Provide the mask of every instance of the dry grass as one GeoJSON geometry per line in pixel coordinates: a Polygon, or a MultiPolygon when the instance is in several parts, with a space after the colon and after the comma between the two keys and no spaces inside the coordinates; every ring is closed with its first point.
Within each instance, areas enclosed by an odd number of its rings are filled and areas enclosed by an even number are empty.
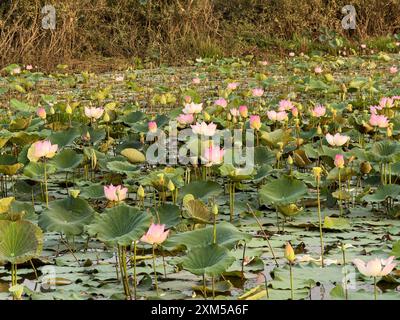
{"type": "MultiPolygon", "coordinates": [[[[305,2],[294,0],[267,1],[263,0],[110,0],[59,0],[54,3],[57,13],[57,23],[56,30],[43,30],[41,26],[41,7],[49,2],[38,0],[4,0],[0,5],[0,65],[8,64],[12,62],[36,64],[44,68],[51,68],[59,63],[85,61],[93,57],[117,58],[129,62],[138,57],[159,63],[185,64],[187,59],[192,59],[199,56],[213,56],[247,54],[262,54],[279,49],[279,41],[296,39],[298,47],[303,50],[307,50],[317,38],[323,28],[336,31],[344,36],[350,35],[341,28],[340,20],[343,16],[340,10],[348,1],[309,0],[305,2]]],[[[351,2],[357,9],[357,30],[351,34],[352,39],[362,40],[374,36],[383,36],[397,32],[400,24],[400,0],[355,0],[351,2]]],[[[115,67],[110,63],[109,68],[115,67]]]]}

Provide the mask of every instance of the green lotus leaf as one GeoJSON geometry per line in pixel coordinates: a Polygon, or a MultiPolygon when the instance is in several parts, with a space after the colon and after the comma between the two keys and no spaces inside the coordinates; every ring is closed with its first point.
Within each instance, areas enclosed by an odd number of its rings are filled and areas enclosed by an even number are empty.
{"type": "Polygon", "coordinates": [[[97,215],[93,223],[87,227],[89,233],[110,246],[120,245],[127,246],[140,239],[146,232],[150,225],[152,216],[136,208],[135,208],[122,204],[107,210],[103,215],[97,215]]]}
{"type": "Polygon", "coordinates": [[[306,185],[302,181],[295,179],[291,179],[286,177],[282,177],[266,184],[267,185],[262,186],[259,192],[260,199],[265,203],[268,203],[276,205],[282,205],[295,203],[297,201],[308,192],[306,185]]]}
{"type": "Polygon", "coordinates": [[[348,229],[350,228],[350,224],[348,220],[344,218],[339,218],[326,216],[324,219],[324,221],[323,228],[326,229],[339,230],[348,229]]]}
{"type": "Polygon", "coordinates": [[[174,227],[180,223],[181,221],[181,212],[180,208],[176,205],[165,203],[158,208],[152,209],[154,220],[161,224],[165,224],[166,228],[169,228],[174,227]]]}
{"type": "Polygon", "coordinates": [[[277,130],[270,132],[263,132],[261,136],[261,140],[265,142],[269,147],[274,148],[278,148],[278,143],[282,142],[284,146],[285,145],[291,140],[291,130],[289,130],[277,129],[277,130]]]}
{"type": "Polygon", "coordinates": [[[197,199],[193,199],[193,200],[186,201],[185,205],[184,206],[187,212],[185,217],[189,218],[193,220],[198,223],[207,224],[213,223],[212,218],[212,213],[202,201],[197,199]]]}
{"type": "Polygon", "coordinates": [[[125,174],[131,174],[135,173],[139,171],[139,169],[138,167],[133,165],[126,161],[112,161],[107,163],[107,168],[110,170],[114,172],[125,174]]]}
{"type": "Polygon", "coordinates": [[[83,233],[84,227],[92,221],[94,216],[94,211],[90,205],[85,200],[78,198],[69,197],[67,198],[50,202],[49,208],[42,213],[39,218],[39,226],[48,231],[61,232],[67,235],[79,235],[83,233]]]}
{"type": "Polygon", "coordinates": [[[85,187],[81,189],[80,197],[87,199],[99,199],[104,198],[104,186],[100,183],[96,184],[93,184],[85,187]]]}
{"type": "MultiPolygon", "coordinates": [[[[178,246],[184,246],[189,249],[195,248],[195,247],[208,245],[213,243],[214,231],[212,226],[208,226],[203,228],[176,234],[172,235],[163,245],[164,247],[173,249],[178,246]]],[[[241,240],[248,241],[252,240],[252,236],[249,234],[241,232],[233,225],[227,222],[221,222],[217,224],[217,243],[222,246],[226,247],[229,249],[233,248],[236,243],[241,240]]]]}
{"type": "Polygon", "coordinates": [[[267,164],[272,165],[276,162],[276,154],[267,147],[262,146],[258,146],[254,148],[254,161],[256,165],[262,166],[267,164]]]}
{"type": "MultiPolygon", "coordinates": [[[[44,175],[44,163],[40,162],[30,162],[29,164],[24,167],[23,174],[27,177],[33,179],[31,180],[39,181],[43,181],[44,175]]],[[[48,175],[52,174],[56,172],[56,168],[53,164],[49,163],[48,163],[46,168],[47,174],[48,175]]]]}
{"type": "Polygon", "coordinates": [[[83,155],[81,154],[76,153],[74,150],[70,149],[65,149],[60,152],[56,154],[56,156],[52,159],[51,159],[50,163],[54,165],[57,169],[67,171],[71,171],[75,168],[79,166],[83,160],[83,155]]]}
{"type": "Polygon", "coordinates": [[[191,194],[196,198],[205,200],[213,197],[217,197],[219,195],[223,192],[223,188],[217,182],[209,181],[194,181],[184,186],[180,189],[180,197],[182,198],[187,194],[191,194]]]}
{"type": "Polygon", "coordinates": [[[400,185],[392,184],[386,184],[388,185],[379,186],[373,194],[364,196],[363,200],[370,202],[381,202],[385,200],[389,197],[395,200],[400,193],[400,185]]]}
{"type": "Polygon", "coordinates": [[[74,141],[74,140],[80,136],[80,131],[78,127],[74,127],[64,131],[56,132],[52,133],[49,137],[50,142],[53,144],[57,144],[59,148],[62,148],[71,145],[74,141]]]}
{"type": "Polygon", "coordinates": [[[400,160],[400,153],[399,151],[400,147],[398,143],[399,142],[394,142],[386,140],[387,141],[384,141],[376,142],[368,153],[376,162],[382,162],[386,163],[395,162],[400,160]]]}
{"type": "Polygon", "coordinates": [[[43,240],[43,234],[41,229],[31,222],[22,220],[14,221],[4,220],[0,220],[0,261],[6,261],[15,264],[20,264],[26,262],[31,259],[39,256],[42,250],[43,240]]]}
{"type": "Polygon", "coordinates": [[[183,259],[182,264],[183,268],[196,275],[201,275],[216,276],[220,275],[230,267],[235,260],[234,256],[231,256],[228,249],[224,247],[215,244],[211,244],[190,250],[186,257],[183,259]]]}

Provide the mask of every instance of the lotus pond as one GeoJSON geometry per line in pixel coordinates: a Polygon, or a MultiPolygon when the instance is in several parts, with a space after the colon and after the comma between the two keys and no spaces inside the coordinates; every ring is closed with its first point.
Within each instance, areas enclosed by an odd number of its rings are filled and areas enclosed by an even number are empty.
{"type": "Polygon", "coordinates": [[[130,69],[120,72],[101,74],[67,72],[68,66],[60,65],[57,72],[47,74],[29,66],[10,65],[2,70],[0,78],[0,218],[0,299],[237,299],[244,300],[267,299],[399,299],[400,275],[396,262],[400,255],[400,161],[400,74],[397,69],[400,55],[379,54],[365,56],[293,56],[278,62],[255,61],[253,57],[219,60],[199,59],[182,68],[130,69]],[[220,132],[229,139],[214,139],[220,132]]]}

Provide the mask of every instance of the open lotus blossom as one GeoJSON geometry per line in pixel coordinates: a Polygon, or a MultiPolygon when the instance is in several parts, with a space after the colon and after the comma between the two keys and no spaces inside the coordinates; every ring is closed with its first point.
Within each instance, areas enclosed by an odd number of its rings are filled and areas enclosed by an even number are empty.
{"type": "Polygon", "coordinates": [[[152,121],[148,122],[148,129],[150,133],[156,133],[158,129],[157,124],[155,121],[152,121]]]}
{"type": "Polygon", "coordinates": [[[341,146],[348,142],[350,138],[351,137],[349,137],[345,135],[341,135],[340,133],[336,133],[335,135],[332,135],[328,133],[326,136],[326,139],[328,143],[332,146],[341,146]]]}
{"type": "Polygon", "coordinates": [[[233,108],[229,110],[231,111],[229,112],[233,115],[231,116],[235,116],[236,117],[240,115],[240,113],[238,109],[237,108],[233,108]]]}
{"type": "Polygon", "coordinates": [[[393,106],[393,99],[389,97],[384,97],[382,98],[381,98],[379,102],[379,106],[382,108],[392,108],[393,106]]]}
{"type": "Polygon", "coordinates": [[[290,52],[289,55],[290,57],[294,57],[295,55],[295,53],[294,52],[290,52]]]}
{"type": "Polygon", "coordinates": [[[186,104],[182,112],[186,114],[197,114],[201,112],[202,110],[202,103],[197,104],[193,102],[186,104]]]}
{"type": "Polygon", "coordinates": [[[268,65],[268,61],[265,60],[263,61],[258,62],[261,64],[259,65],[266,66],[268,65]]]}
{"type": "Polygon", "coordinates": [[[383,115],[371,114],[371,116],[369,122],[371,125],[372,126],[383,128],[385,128],[389,126],[389,121],[387,117],[383,115]]]}
{"type": "Polygon", "coordinates": [[[316,68],[315,66],[314,72],[317,74],[319,74],[323,72],[322,68],[318,66],[316,68]]]}
{"type": "Polygon", "coordinates": [[[297,118],[299,114],[298,109],[295,107],[294,106],[291,110],[291,112],[293,116],[293,117],[297,118]]]}
{"type": "Polygon", "coordinates": [[[358,268],[359,272],[368,277],[380,277],[385,276],[391,273],[391,271],[395,268],[397,264],[392,262],[394,261],[392,260],[396,257],[392,256],[387,259],[380,259],[376,258],[372,260],[371,260],[366,263],[360,259],[354,259],[353,262],[356,266],[358,268]]]}
{"type": "Polygon", "coordinates": [[[161,244],[165,241],[168,236],[169,232],[169,230],[165,231],[165,225],[163,224],[156,224],[152,223],[148,230],[146,234],[142,236],[141,241],[152,245],[157,244],[161,244]]]}
{"type": "Polygon", "coordinates": [[[396,66],[392,66],[391,68],[390,66],[389,72],[392,74],[394,74],[398,72],[398,68],[396,66]]]}
{"type": "Polygon", "coordinates": [[[53,158],[55,155],[58,149],[58,145],[56,144],[52,145],[50,141],[46,140],[42,140],[44,141],[38,141],[32,144],[28,150],[27,156],[30,161],[35,162],[42,158],[53,158]]]}
{"type": "Polygon", "coordinates": [[[108,186],[104,186],[104,193],[106,198],[110,201],[117,202],[122,201],[127,198],[127,193],[128,189],[121,186],[122,185],[114,186],[112,184],[108,186]]]}
{"type": "Polygon", "coordinates": [[[85,115],[89,118],[93,119],[94,121],[102,117],[102,116],[104,112],[104,108],[98,107],[85,107],[84,110],[85,115]]]}
{"type": "Polygon", "coordinates": [[[192,79],[192,83],[195,84],[200,84],[201,81],[200,78],[196,77],[192,79]]]}
{"type": "Polygon", "coordinates": [[[21,68],[19,67],[17,67],[10,71],[11,75],[13,75],[20,74],[21,72],[21,68]]]}
{"type": "Polygon", "coordinates": [[[250,128],[257,130],[258,130],[262,127],[261,126],[260,116],[256,115],[251,115],[250,118],[250,128]]]}
{"type": "Polygon", "coordinates": [[[243,105],[241,106],[239,106],[239,112],[241,117],[243,118],[247,118],[248,116],[248,110],[247,106],[243,105]]]}
{"type": "Polygon", "coordinates": [[[371,114],[377,114],[378,112],[379,111],[383,109],[383,107],[381,106],[371,106],[370,109],[371,114]]]}
{"type": "Polygon", "coordinates": [[[281,111],[287,111],[291,110],[294,106],[292,102],[289,100],[280,100],[279,102],[279,106],[278,110],[281,111]]]}
{"type": "Polygon", "coordinates": [[[326,113],[326,108],[324,106],[320,105],[316,105],[312,111],[312,116],[317,117],[323,117],[326,113]]]}
{"type": "Polygon", "coordinates": [[[288,114],[284,111],[277,112],[273,110],[269,111],[267,111],[267,115],[270,120],[273,121],[283,121],[288,119],[288,114]]]}
{"type": "Polygon", "coordinates": [[[261,88],[255,88],[253,89],[252,90],[252,96],[255,97],[259,97],[263,96],[264,92],[265,91],[261,88]]]}
{"type": "Polygon", "coordinates": [[[227,103],[226,99],[222,98],[217,99],[214,103],[215,105],[220,106],[224,108],[227,106],[228,102],[227,103]]]}
{"type": "Polygon", "coordinates": [[[44,120],[45,118],[46,120],[46,111],[43,107],[39,107],[37,110],[37,112],[36,112],[38,116],[39,117],[44,120]]]}
{"type": "Polygon", "coordinates": [[[337,168],[343,168],[345,163],[344,158],[345,157],[341,154],[336,154],[335,157],[334,163],[337,168]]]}
{"type": "Polygon", "coordinates": [[[230,82],[232,83],[228,83],[227,88],[227,89],[232,90],[238,89],[236,88],[240,85],[239,84],[238,82],[230,82]]]}
{"type": "Polygon", "coordinates": [[[26,71],[27,69],[28,71],[33,69],[33,66],[31,65],[27,65],[26,67],[26,71]]]}
{"type": "Polygon", "coordinates": [[[212,145],[208,148],[207,148],[204,150],[203,159],[205,162],[205,166],[209,167],[210,166],[217,164],[220,164],[223,160],[224,153],[224,149],[223,149],[218,146],[214,146],[212,145]]]}
{"type": "Polygon", "coordinates": [[[176,118],[179,124],[185,125],[193,123],[194,119],[194,118],[193,114],[181,114],[176,118]]]}
{"type": "Polygon", "coordinates": [[[212,123],[208,124],[207,123],[203,121],[202,123],[196,123],[195,125],[191,125],[192,130],[194,134],[198,134],[206,136],[212,136],[215,134],[217,125],[211,122],[212,123]]]}
{"type": "Polygon", "coordinates": [[[364,49],[368,48],[367,47],[366,44],[361,44],[361,48],[364,49]]]}
{"type": "Polygon", "coordinates": [[[117,76],[115,77],[115,81],[120,82],[122,82],[124,80],[124,76],[122,75],[117,76]]]}

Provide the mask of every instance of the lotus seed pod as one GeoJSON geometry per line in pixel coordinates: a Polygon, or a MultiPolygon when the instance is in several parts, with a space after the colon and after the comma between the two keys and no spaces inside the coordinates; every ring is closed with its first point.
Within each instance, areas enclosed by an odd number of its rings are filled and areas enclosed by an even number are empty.
{"type": "Polygon", "coordinates": [[[314,167],[313,169],[313,173],[316,178],[321,176],[322,170],[322,168],[320,167],[314,167]]]}
{"type": "Polygon", "coordinates": [[[317,129],[317,133],[318,135],[322,135],[322,130],[320,126],[318,125],[317,129]]]}
{"type": "Polygon", "coordinates": [[[79,196],[80,192],[80,190],[78,189],[70,189],[69,192],[70,196],[74,198],[77,198],[79,196]]]}
{"type": "Polygon", "coordinates": [[[110,117],[108,113],[106,111],[103,118],[104,123],[105,122],[109,122],[110,121],[110,117]]]}
{"type": "Polygon", "coordinates": [[[372,166],[371,165],[368,161],[363,161],[365,162],[362,162],[360,166],[360,170],[363,174],[367,174],[372,170],[372,166]]]}
{"type": "Polygon", "coordinates": [[[212,208],[212,211],[214,215],[217,215],[218,213],[218,205],[216,204],[214,204],[212,208]]]}
{"type": "Polygon", "coordinates": [[[289,155],[287,161],[289,165],[293,165],[293,161],[294,162],[292,157],[289,155]]]}

